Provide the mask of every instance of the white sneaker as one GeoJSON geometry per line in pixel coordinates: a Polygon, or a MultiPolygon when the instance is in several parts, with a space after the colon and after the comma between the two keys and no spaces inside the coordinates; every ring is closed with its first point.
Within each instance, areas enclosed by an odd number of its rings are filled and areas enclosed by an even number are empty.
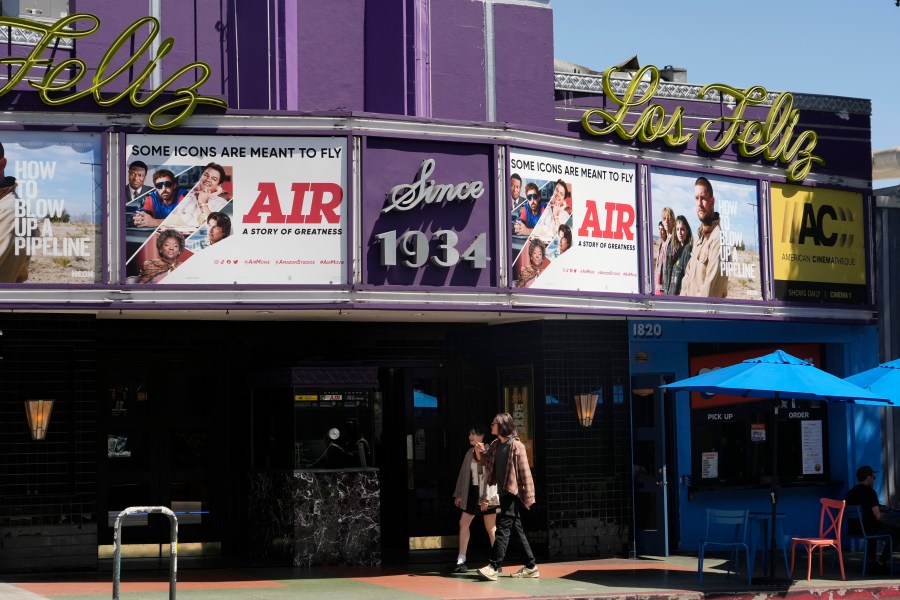
{"type": "Polygon", "coordinates": [[[481,578],[490,581],[497,581],[498,571],[494,569],[490,564],[477,570],[478,573],[481,578]]]}
{"type": "Polygon", "coordinates": [[[510,576],[516,578],[539,578],[540,574],[538,569],[536,565],[531,568],[524,566],[517,571],[511,574],[510,576]]]}

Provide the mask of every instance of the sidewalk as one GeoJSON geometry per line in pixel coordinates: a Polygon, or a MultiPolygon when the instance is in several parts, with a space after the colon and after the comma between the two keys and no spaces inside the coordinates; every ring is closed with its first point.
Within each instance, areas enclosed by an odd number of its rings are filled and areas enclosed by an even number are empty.
{"type": "MultiPolygon", "coordinates": [[[[492,600],[530,598],[541,599],[642,598],[682,600],[727,596],[735,600],[759,600],[788,596],[794,600],[828,599],[840,596],[847,599],[862,600],[900,597],[900,579],[859,578],[860,563],[850,558],[845,565],[848,581],[840,581],[837,565],[832,570],[827,559],[824,577],[817,577],[815,563],[813,579],[796,581],[786,587],[748,586],[744,577],[727,576],[721,561],[707,559],[703,585],[697,582],[696,557],[677,556],[664,559],[648,557],[633,560],[610,559],[539,564],[540,579],[514,579],[504,575],[496,582],[481,581],[474,569],[465,574],[446,575],[442,566],[417,564],[404,571],[397,567],[363,568],[342,567],[303,569],[277,568],[205,569],[183,569],[178,573],[177,594],[178,599],[353,600],[402,600],[420,598],[447,600],[492,600]]],[[[95,600],[112,598],[111,573],[106,571],[85,574],[0,576],[0,600],[95,600]]],[[[168,570],[129,571],[127,561],[124,565],[120,596],[124,600],[156,600],[168,598],[168,570]]],[[[504,573],[514,572],[520,565],[504,565],[504,573]]]]}

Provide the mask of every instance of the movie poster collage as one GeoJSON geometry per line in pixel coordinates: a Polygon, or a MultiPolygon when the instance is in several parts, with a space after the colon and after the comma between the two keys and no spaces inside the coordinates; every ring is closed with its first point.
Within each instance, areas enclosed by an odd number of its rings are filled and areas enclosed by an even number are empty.
{"type": "Polygon", "coordinates": [[[635,167],[626,163],[513,148],[510,153],[509,217],[512,236],[511,270],[514,287],[521,288],[629,293],[639,293],[636,209],[635,167]]]}
{"type": "Polygon", "coordinates": [[[127,256],[127,283],[150,284],[159,283],[185,262],[213,245],[226,243],[232,234],[233,193],[232,168],[211,162],[201,165],[149,165],[138,159],[128,164],[127,182],[124,192],[126,200],[127,256]]]}
{"type": "Polygon", "coordinates": [[[760,269],[760,247],[758,185],[756,180],[654,167],[650,172],[651,217],[648,221],[652,230],[653,295],[761,300],[762,296],[760,269]]]}

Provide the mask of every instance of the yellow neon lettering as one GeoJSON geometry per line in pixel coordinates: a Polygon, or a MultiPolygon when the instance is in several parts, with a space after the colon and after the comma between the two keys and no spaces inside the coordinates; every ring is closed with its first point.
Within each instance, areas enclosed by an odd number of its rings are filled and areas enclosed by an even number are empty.
{"type": "Polygon", "coordinates": [[[764,124],[759,121],[750,121],[745,124],[743,129],[738,135],[736,140],[738,145],[740,154],[746,158],[750,158],[759,155],[767,150],[767,145],[762,145],[752,149],[751,146],[758,144],[763,137],[764,124]]]}
{"type": "MultiPolygon", "coordinates": [[[[67,16],[52,24],[48,25],[17,18],[7,17],[0,17],[0,26],[13,27],[27,30],[42,34],[41,38],[26,58],[8,58],[0,59],[0,65],[18,65],[19,67],[0,90],[0,95],[7,93],[26,77],[33,66],[47,66],[51,64],[50,59],[39,58],[55,38],[79,38],[92,34],[99,26],[99,20],[91,15],[76,15],[67,16]],[[65,28],[80,20],[87,20],[91,22],[90,26],[82,31],[66,30],[65,28]]],[[[59,73],[58,69],[52,72],[59,73]]],[[[34,86],[34,82],[29,82],[34,86]]],[[[83,74],[77,78],[81,78],[83,74]]]]}
{"type": "Polygon", "coordinates": [[[722,84],[713,84],[702,87],[698,94],[700,98],[711,89],[733,97],[738,101],[731,116],[726,116],[705,122],[701,125],[698,140],[698,144],[703,150],[713,153],[721,151],[728,147],[734,139],[744,121],[743,114],[749,104],[758,104],[764,101],[767,95],[765,88],[756,86],[743,90],[722,84]],[[707,134],[710,127],[721,122],[727,124],[721,139],[718,143],[709,144],[707,134]]]}
{"type": "Polygon", "coordinates": [[[91,35],[100,27],[100,21],[96,16],[87,14],[74,14],[63,18],[49,26],[23,19],[0,18],[0,26],[16,27],[40,33],[42,37],[28,57],[0,59],[0,65],[14,65],[19,67],[0,91],[0,96],[13,89],[36,66],[44,66],[47,70],[40,82],[29,81],[30,85],[38,91],[40,99],[49,106],[60,106],[92,95],[98,106],[112,106],[126,98],[137,108],[147,106],[183,75],[196,71],[195,80],[186,87],[174,89],[175,99],[156,108],[147,118],[150,129],[161,130],[175,127],[189,117],[199,104],[225,109],[229,107],[224,100],[199,95],[198,90],[209,78],[211,73],[210,65],[197,61],[183,66],[158,87],[141,97],[141,89],[163,57],[170,52],[175,43],[172,37],[162,39],[156,56],[148,56],[146,67],[121,91],[104,98],[101,91],[110,83],[126,74],[145,55],[149,55],[153,42],[160,33],[159,21],[152,17],[144,17],[135,21],[118,36],[105,52],[96,69],[90,87],[76,91],[75,87],[89,70],[81,59],[72,58],[53,64],[50,59],[39,58],[55,38],[78,38],[91,35]],[[113,60],[128,40],[149,23],[151,29],[147,38],[115,71],[107,73],[113,60]],[[65,28],[87,19],[89,26],[80,31],[65,28]],[[74,74],[67,80],[57,83],[53,83],[70,69],[74,74]]]}
{"type": "Polygon", "coordinates": [[[629,130],[622,126],[630,109],[649,102],[658,88],[660,76],[657,68],[649,65],[636,72],[622,98],[618,98],[612,89],[612,74],[619,70],[615,67],[608,68],[603,75],[603,87],[605,95],[620,107],[614,115],[602,109],[593,109],[585,112],[582,118],[582,127],[591,135],[606,135],[614,132],[622,139],[628,141],[636,139],[643,142],[651,142],[661,138],[667,146],[673,147],[681,145],[690,140],[691,134],[683,134],[683,108],[679,107],[671,116],[668,122],[664,124],[666,113],[662,105],[651,105],[644,109],[634,126],[629,130]],[[647,91],[643,96],[636,98],[643,76],[649,73],[650,77],[647,91]],[[606,122],[605,126],[595,128],[591,119],[597,117],[606,122]]]}
{"type": "Polygon", "coordinates": [[[817,143],[817,134],[813,131],[808,130],[801,133],[797,138],[791,150],[783,154],[782,162],[786,163],[791,162],[787,170],[787,179],[793,182],[798,182],[803,180],[809,173],[813,164],[824,165],[825,161],[819,157],[812,154],[812,151],[815,147],[817,143]],[[805,146],[801,151],[800,147],[805,144],[805,146]],[[799,160],[793,160],[799,156],[799,160]]]}
{"type": "MultiPolygon", "coordinates": [[[[742,157],[753,158],[761,155],[763,159],[787,164],[786,177],[791,181],[800,181],[808,175],[813,165],[825,165],[824,160],[813,154],[818,138],[814,131],[804,131],[798,135],[788,151],[795,126],[799,121],[799,110],[793,108],[793,95],[787,92],[779,94],[773,102],[765,120],[761,121],[747,119],[744,115],[747,107],[760,105],[767,101],[768,93],[763,86],[753,86],[744,90],[723,84],[711,84],[701,88],[697,97],[702,97],[711,90],[734,97],[736,103],[731,115],[704,121],[698,129],[697,145],[699,149],[712,153],[721,152],[733,144],[742,157]]],[[[686,145],[693,136],[683,131],[685,106],[677,106],[668,118],[664,107],[660,104],[650,104],[659,86],[659,71],[650,64],[635,73],[622,97],[617,97],[612,88],[612,75],[619,70],[614,67],[606,70],[603,75],[602,85],[606,98],[619,107],[615,114],[603,109],[590,109],[581,116],[582,127],[589,135],[602,136],[614,133],[622,139],[628,141],[652,142],[661,139],[669,148],[686,145]],[[646,105],[630,129],[624,124],[629,114],[642,105],[646,105]],[[639,87],[644,78],[649,82],[646,92],[638,98],[639,87]]]]}
{"type": "Polygon", "coordinates": [[[767,160],[776,160],[785,150],[790,141],[790,133],[799,120],[799,111],[791,110],[792,104],[792,95],[788,93],[783,93],[776,98],[765,121],[769,139],[763,148],[763,157],[767,160]],[[773,140],[778,140],[774,147],[770,147],[773,140]],[[786,108],[781,107],[787,101],[786,108]]]}

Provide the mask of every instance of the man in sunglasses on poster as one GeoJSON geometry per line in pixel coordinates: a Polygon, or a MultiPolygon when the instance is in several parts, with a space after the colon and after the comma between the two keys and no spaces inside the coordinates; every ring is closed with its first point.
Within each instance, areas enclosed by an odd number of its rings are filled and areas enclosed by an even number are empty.
{"type": "Polygon", "coordinates": [[[133,219],[134,225],[138,227],[157,227],[178,205],[186,195],[186,191],[177,187],[174,174],[168,169],[160,169],[154,173],[153,178],[155,190],[145,197],[144,202],[134,214],[133,219]]]}
{"type": "Polygon", "coordinates": [[[526,195],[527,203],[521,207],[513,227],[515,235],[529,235],[537,224],[543,212],[547,205],[547,201],[542,201],[540,191],[538,187],[535,183],[528,183],[526,186],[526,195]]]}

